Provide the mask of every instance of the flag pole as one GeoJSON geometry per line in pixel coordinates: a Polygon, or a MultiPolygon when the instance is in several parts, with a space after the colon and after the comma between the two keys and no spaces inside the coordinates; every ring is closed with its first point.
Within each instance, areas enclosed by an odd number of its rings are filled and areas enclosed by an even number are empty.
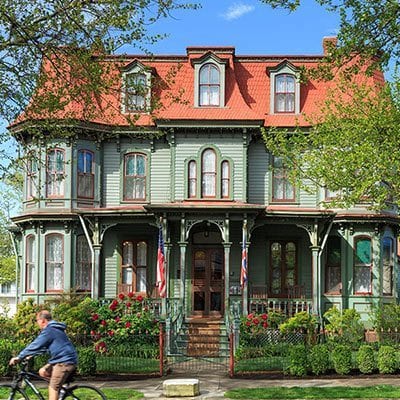
{"type": "Polygon", "coordinates": [[[242,236],[242,246],[241,269],[241,277],[240,282],[242,290],[242,303],[243,307],[242,311],[243,315],[248,315],[248,256],[247,233],[247,218],[243,219],[242,236]]]}

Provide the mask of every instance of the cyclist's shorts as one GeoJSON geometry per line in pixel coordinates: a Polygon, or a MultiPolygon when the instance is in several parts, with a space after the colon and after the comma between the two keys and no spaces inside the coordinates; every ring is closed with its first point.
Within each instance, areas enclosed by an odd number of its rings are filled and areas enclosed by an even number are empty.
{"type": "Polygon", "coordinates": [[[51,376],[49,384],[50,387],[58,391],[65,382],[70,375],[76,370],[76,365],[72,364],[59,363],[55,364],[47,364],[43,367],[51,376]]]}

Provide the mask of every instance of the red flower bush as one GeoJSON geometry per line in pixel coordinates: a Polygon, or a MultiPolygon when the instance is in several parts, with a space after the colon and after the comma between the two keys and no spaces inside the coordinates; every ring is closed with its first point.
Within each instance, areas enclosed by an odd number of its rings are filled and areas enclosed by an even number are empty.
{"type": "Polygon", "coordinates": [[[143,296],[136,296],[131,292],[126,295],[121,293],[107,305],[100,306],[96,313],[91,316],[92,324],[91,336],[95,343],[95,351],[102,353],[110,352],[113,347],[127,344],[130,340],[143,341],[149,341],[149,337],[153,337],[159,334],[159,329],[158,322],[151,313],[145,303],[143,296]]]}

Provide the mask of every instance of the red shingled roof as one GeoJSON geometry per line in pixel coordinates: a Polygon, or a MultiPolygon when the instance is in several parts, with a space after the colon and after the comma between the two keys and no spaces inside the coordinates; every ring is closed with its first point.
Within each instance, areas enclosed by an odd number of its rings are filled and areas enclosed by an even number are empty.
{"type": "MultiPolygon", "coordinates": [[[[47,118],[64,119],[68,118],[113,126],[129,126],[129,122],[121,110],[121,70],[136,60],[150,69],[158,82],[151,95],[159,97],[162,107],[154,112],[152,116],[142,113],[134,125],[141,126],[154,126],[159,120],[173,124],[175,120],[185,123],[224,123],[245,121],[254,125],[279,126],[310,125],[302,114],[311,115],[317,113],[329,87],[333,83],[312,80],[305,84],[301,83],[300,114],[270,114],[270,78],[268,70],[276,67],[285,60],[295,67],[315,67],[323,56],[237,56],[233,47],[188,47],[186,56],[146,56],[142,55],[132,56],[112,56],[103,61],[109,66],[108,75],[115,78],[115,88],[99,99],[93,99],[93,104],[96,104],[96,111],[89,113],[82,102],[75,100],[69,102],[62,111],[40,116],[26,113],[20,116],[14,125],[29,119],[42,119],[47,118]],[[194,107],[195,70],[192,61],[200,58],[211,53],[226,63],[225,88],[225,107],[194,107]],[[170,100],[183,88],[179,102],[170,100]],[[171,70],[175,71],[171,78],[171,70]]],[[[383,81],[383,74],[378,72],[373,76],[367,79],[370,83],[383,81]]],[[[52,84],[49,83],[46,90],[52,90],[52,84]]],[[[49,62],[43,70],[51,69],[49,62]]]]}

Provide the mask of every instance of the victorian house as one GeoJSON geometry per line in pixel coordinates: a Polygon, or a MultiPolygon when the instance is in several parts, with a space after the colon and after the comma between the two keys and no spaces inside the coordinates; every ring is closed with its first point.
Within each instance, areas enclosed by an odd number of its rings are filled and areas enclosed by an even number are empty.
{"type": "MultiPolygon", "coordinates": [[[[398,225],[397,208],[377,214],[363,205],[347,209],[328,208],[325,204],[333,194],[326,190],[305,191],[290,184],[280,155],[272,155],[263,143],[259,128],[280,127],[290,130],[298,124],[306,130],[309,124],[303,116],[317,111],[331,83],[318,81],[299,82],[300,68],[315,67],[324,55],[236,55],[234,47],[188,47],[185,55],[128,55],[107,57],[109,73],[118,77],[119,91],[106,99],[108,107],[98,102],[99,112],[84,118],[78,103],[66,104],[64,112],[53,115],[60,133],[59,137],[48,136],[44,130],[37,141],[31,134],[32,127],[40,127],[40,118],[22,116],[9,128],[13,134],[35,153],[26,170],[23,211],[12,220],[20,228],[18,237],[20,256],[20,300],[32,298],[39,302],[50,296],[72,290],[98,298],[114,298],[118,293],[136,292],[157,303],[159,297],[156,274],[159,227],[163,234],[166,265],[166,313],[180,313],[182,320],[195,318],[228,320],[230,315],[276,308],[288,313],[303,309],[321,315],[330,307],[353,308],[365,318],[372,304],[397,298],[396,234],[398,225]],[[240,285],[242,250],[247,249],[247,282],[240,285]],[[149,112],[156,99],[161,105],[155,113],[149,112]]],[[[378,71],[370,78],[371,82],[384,80],[382,74],[378,71]]]]}

